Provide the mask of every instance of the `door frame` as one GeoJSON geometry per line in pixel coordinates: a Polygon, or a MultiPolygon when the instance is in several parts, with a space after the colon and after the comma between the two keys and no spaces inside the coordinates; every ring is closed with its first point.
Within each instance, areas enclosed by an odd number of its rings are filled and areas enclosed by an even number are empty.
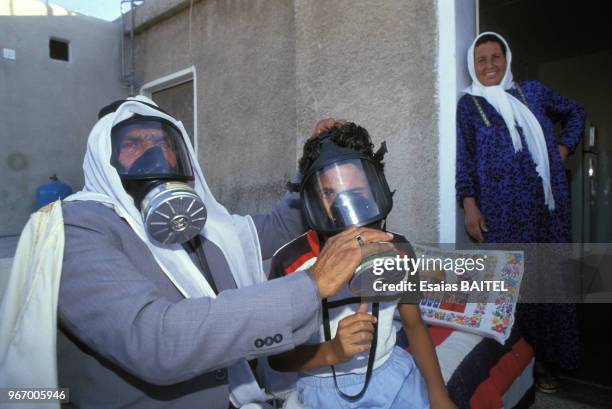
{"type": "Polygon", "coordinates": [[[468,237],[463,226],[463,211],[458,205],[455,192],[456,148],[456,106],[462,90],[471,83],[466,65],[465,56],[468,49],[476,35],[478,27],[478,0],[437,0],[438,37],[437,76],[438,116],[438,129],[439,133],[438,150],[439,179],[438,238],[439,243],[448,243],[469,242],[468,237]]]}

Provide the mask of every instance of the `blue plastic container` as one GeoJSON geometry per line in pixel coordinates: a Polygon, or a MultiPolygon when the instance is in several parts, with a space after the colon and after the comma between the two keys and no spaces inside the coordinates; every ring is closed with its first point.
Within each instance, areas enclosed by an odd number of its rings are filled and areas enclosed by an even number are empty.
{"type": "Polygon", "coordinates": [[[37,210],[44,206],[59,199],[63,199],[73,193],[72,188],[68,185],[58,180],[57,175],[50,176],[51,181],[38,187],[36,191],[36,204],[37,210]]]}

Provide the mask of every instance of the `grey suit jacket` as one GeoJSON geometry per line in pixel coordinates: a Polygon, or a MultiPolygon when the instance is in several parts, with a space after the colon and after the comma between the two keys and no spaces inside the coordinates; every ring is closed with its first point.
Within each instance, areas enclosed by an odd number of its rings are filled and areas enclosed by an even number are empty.
{"type": "MultiPolygon", "coordinates": [[[[60,386],[70,388],[71,406],[81,408],[224,408],[228,407],[227,367],[241,358],[250,359],[291,349],[307,340],[320,326],[320,304],[318,288],[308,273],[302,272],[247,288],[236,289],[226,261],[218,248],[210,242],[204,240],[203,249],[212,275],[220,292],[217,298],[184,299],[159,268],[146,246],[113,210],[94,202],[70,202],[63,205],[65,228],[65,249],[60,287],[58,313],[59,317],[58,348],[60,386]]],[[[290,206],[291,196],[287,195],[270,214],[253,216],[259,234],[264,258],[271,256],[277,248],[299,234],[304,228],[299,210],[290,206]]]]}

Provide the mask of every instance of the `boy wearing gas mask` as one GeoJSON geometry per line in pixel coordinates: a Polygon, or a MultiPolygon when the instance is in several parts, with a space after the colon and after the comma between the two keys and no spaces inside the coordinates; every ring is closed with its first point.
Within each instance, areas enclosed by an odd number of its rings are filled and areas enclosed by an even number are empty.
{"type": "MultiPolygon", "coordinates": [[[[336,295],[322,301],[323,326],[307,343],[287,352],[267,358],[272,368],[284,372],[301,372],[297,384],[297,406],[321,409],[370,407],[393,408],[455,408],[447,393],[429,334],[420,317],[417,296],[384,298],[368,296],[363,292],[368,280],[358,280],[357,272],[353,281],[361,281],[361,285],[351,283],[336,295]],[[398,309],[410,346],[412,355],[395,345],[395,330],[392,324],[394,313],[398,309]]],[[[292,274],[306,268],[312,269],[320,253],[319,248],[338,234],[359,225],[384,229],[384,222],[392,207],[392,196],[384,176],[382,160],[386,149],[384,144],[378,152],[374,153],[370,137],[365,129],[352,123],[344,123],[333,127],[305,144],[299,168],[303,176],[300,184],[289,184],[293,189],[300,192],[304,214],[311,230],[282,247],[273,257],[271,276],[275,277],[292,274]]],[[[401,236],[396,234],[392,242],[411,253],[411,245],[401,236]]],[[[372,245],[366,245],[359,235],[354,238],[366,253],[371,253],[372,245]]],[[[387,244],[381,244],[380,254],[387,252],[387,244]]]]}

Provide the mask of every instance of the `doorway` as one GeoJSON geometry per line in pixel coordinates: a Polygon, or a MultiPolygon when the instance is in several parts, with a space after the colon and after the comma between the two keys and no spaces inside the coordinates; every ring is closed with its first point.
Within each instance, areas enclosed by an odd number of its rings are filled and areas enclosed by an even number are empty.
{"type": "MultiPolygon", "coordinates": [[[[579,102],[587,111],[587,124],[584,138],[566,164],[566,170],[569,177],[572,209],[572,238],[575,243],[612,243],[612,104],[609,99],[612,92],[612,40],[607,13],[601,8],[607,3],[591,0],[578,2],[567,0],[478,0],[478,32],[493,31],[505,37],[511,47],[513,56],[512,69],[515,80],[538,80],[558,93],[579,102]]],[[[604,336],[612,329],[612,304],[580,304],[578,308],[581,337],[582,367],[565,375],[571,380],[612,387],[612,348],[604,336]]]]}

